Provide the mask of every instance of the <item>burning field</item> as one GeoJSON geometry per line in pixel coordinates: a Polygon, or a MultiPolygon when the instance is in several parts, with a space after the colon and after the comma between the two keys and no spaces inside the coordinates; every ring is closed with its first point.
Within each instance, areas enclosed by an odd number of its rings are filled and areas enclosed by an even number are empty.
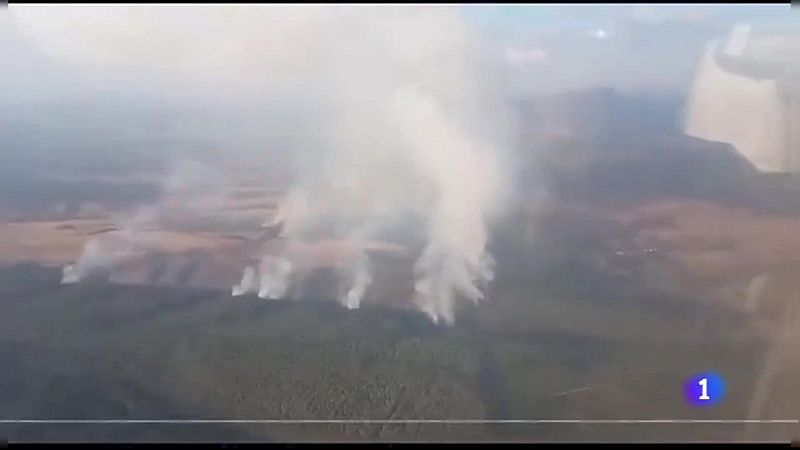
{"type": "MultiPolygon", "coordinates": [[[[467,234],[438,234],[451,223],[419,220],[431,212],[410,207],[394,217],[378,203],[362,209],[342,201],[373,202],[357,191],[327,193],[310,183],[291,186],[257,184],[258,175],[240,171],[236,182],[214,180],[201,168],[187,166],[166,177],[157,196],[125,209],[110,202],[44,214],[20,214],[0,225],[0,353],[15,368],[0,376],[0,411],[5,417],[81,419],[224,418],[251,419],[604,419],[621,416],[651,419],[667,417],[697,418],[786,417],[796,413],[796,406],[777,392],[796,392],[793,298],[797,250],[791,237],[800,231],[800,221],[790,208],[792,191],[765,182],[746,169],[715,178],[696,167],[735,167],[725,150],[695,140],[653,137],[646,145],[661,149],[659,164],[642,163],[637,174],[627,170],[648,148],[637,139],[566,142],[548,148],[554,152],[572,151],[567,162],[534,155],[541,168],[550,163],[548,192],[520,183],[501,220],[485,223],[487,260],[458,258],[436,246],[464,244],[467,234]],[[727,400],[714,411],[692,410],[679,394],[684,377],[711,367],[725,374],[730,390],[727,400]],[[685,178],[670,185],[662,172],[683,173],[685,178]]],[[[697,439],[730,439],[731,425],[674,427],[385,424],[380,425],[272,424],[176,427],[167,425],[81,426],[5,425],[1,429],[14,439],[52,440],[222,440],[608,440],[679,439],[689,433],[697,439]]],[[[793,426],[735,427],[737,440],[791,436],[793,426]]],[[[446,208],[451,219],[474,211],[446,208]]],[[[379,197],[397,206],[389,189],[379,197]]],[[[536,171],[521,164],[518,178],[536,171]]]]}
{"type": "MultiPolygon", "coordinates": [[[[0,436],[13,440],[292,441],[595,441],[787,439],[797,431],[793,424],[593,424],[579,420],[798,418],[796,271],[800,268],[800,183],[796,176],[774,177],[762,173],[730,144],[686,136],[676,125],[681,94],[591,89],[555,95],[508,93],[509,55],[525,64],[547,64],[562,57],[539,48],[527,52],[496,48],[454,6],[402,6],[258,5],[21,7],[0,12],[0,50],[9,50],[14,83],[29,82],[27,91],[2,103],[0,169],[0,414],[1,419],[152,420],[158,423],[0,423],[0,436]],[[692,409],[682,397],[684,379],[710,369],[725,375],[729,390],[724,402],[711,409],[692,409]],[[492,423],[507,420],[566,420],[561,423],[492,423]],[[478,423],[421,423],[427,420],[485,421],[478,423]],[[217,422],[170,424],[169,419],[217,422]],[[324,422],[376,420],[380,423],[324,422]]],[[[598,29],[590,44],[613,44],[617,34],[598,29]]]]}
{"type": "Polygon", "coordinates": [[[352,277],[352,287],[338,282],[345,291],[341,299],[349,308],[357,308],[372,279],[365,260],[368,256],[409,261],[410,254],[403,246],[389,242],[329,238],[309,240],[289,239],[279,235],[282,221],[270,226],[247,222],[247,217],[266,218],[278,214],[274,196],[248,194],[246,201],[237,200],[235,191],[218,210],[182,211],[168,199],[159,204],[158,209],[168,207],[173,216],[136,218],[130,222],[121,221],[111,215],[89,219],[78,218],[46,221],[20,220],[2,224],[0,243],[3,264],[35,263],[40,265],[62,267],[62,284],[102,281],[126,285],[166,285],[230,291],[236,296],[252,292],[262,298],[279,299],[287,295],[290,279],[296,280],[294,293],[303,291],[306,287],[302,280],[326,270],[346,279],[348,275],[352,277]],[[226,217],[222,224],[207,219],[211,216],[226,217]]]}
{"type": "MultiPolygon", "coordinates": [[[[232,203],[228,209],[247,213],[216,231],[187,212],[154,229],[153,222],[121,220],[117,217],[7,223],[3,239],[6,258],[1,273],[3,357],[17,368],[2,376],[4,415],[36,417],[49,410],[52,418],[243,418],[332,419],[504,418],[605,419],[624,410],[636,418],[778,416],[791,413],[794,407],[777,401],[768,385],[793,390],[792,339],[774,340],[774,306],[748,300],[748,287],[760,270],[795,267],[786,250],[764,256],[773,266],[747,266],[730,278],[719,278],[737,258],[709,258],[724,251],[736,256],[751,239],[741,234],[761,230],[780,244],[797,219],[756,214],[753,209],[676,198],[617,208],[576,202],[536,204],[517,229],[512,220],[496,230],[492,246],[498,275],[487,291],[490,301],[462,310],[454,327],[435,326],[414,304],[413,252],[421,248],[385,240],[309,239],[292,242],[283,237],[277,208],[251,210],[232,203]],[[685,375],[710,366],[725,373],[732,390],[726,403],[713,413],[688,409],[674,393],[685,375]],[[354,260],[369,254],[369,277],[359,279],[354,260]],[[280,261],[291,261],[292,284],[280,284],[280,261]],[[353,287],[366,280],[362,304],[353,305],[353,287]],[[529,227],[548,239],[524,240],[529,227]],[[712,230],[725,227],[730,234],[722,243],[712,230]],[[773,370],[780,359],[780,376],[762,373],[773,370]],[[269,220],[248,223],[257,214],[269,220]]],[[[160,440],[418,440],[520,440],[677,438],[687,432],[704,439],[725,439],[731,428],[710,426],[693,428],[556,426],[328,425],[279,425],[175,428],[166,425],[45,427],[31,425],[5,426],[12,438],[103,440],[140,440],[144,435],[160,440]]],[[[792,433],[788,427],[735,431],[745,439],[792,433]]],[[[770,279],[765,286],[771,299],[791,286],[770,279]]]]}

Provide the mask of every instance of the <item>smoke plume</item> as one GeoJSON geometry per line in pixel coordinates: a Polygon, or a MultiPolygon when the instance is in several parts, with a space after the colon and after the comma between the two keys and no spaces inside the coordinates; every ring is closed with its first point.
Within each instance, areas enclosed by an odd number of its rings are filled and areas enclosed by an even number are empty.
{"type": "Polygon", "coordinates": [[[129,229],[93,237],[86,243],[80,256],[74,264],[68,265],[63,268],[62,284],[72,284],[80,281],[88,276],[103,270],[111,268],[127,257],[132,255],[136,252],[137,248],[133,234],[129,229]]]}
{"type": "Polygon", "coordinates": [[[109,271],[131,257],[143,255],[157,247],[143,231],[162,230],[174,224],[198,222],[224,203],[225,195],[221,188],[224,184],[219,173],[207,165],[197,162],[183,162],[174,166],[161,183],[161,196],[155,203],[140,205],[131,212],[118,215],[114,220],[114,227],[107,232],[93,236],[87,241],[80,255],[74,263],[63,268],[62,284],[77,283],[90,275],[104,271],[109,271]]]}
{"type": "MultiPolygon", "coordinates": [[[[387,224],[413,217],[424,237],[423,250],[416,262],[415,302],[434,322],[453,323],[458,298],[479,302],[493,276],[493,261],[487,250],[487,222],[498,209],[504,190],[502,156],[507,145],[508,119],[499,89],[501,74],[491,72],[502,65],[490,63],[477,34],[452,6],[275,6],[271,5],[185,7],[111,6],[44,10],[39,7],[20,8],[13,15],[19,27],[52,55],[92,68],[92,75],[129,83],[145,81],[161,88],[161,95],[195,95],[226,104],[259,102],[303,117],[295,132],[305,138],[288,142],[264,142],[264,148],[291,145],[296,179],[287,201],[279,213],[287,240],[381,235],[387,224]]],[[[273,298],[286,293],[291,264],[266,258],[258,271],[249,267],[235,293],[242,293],[260,284],[259,294],[273,298]]],[[[359,257],[347,268],[352,284],[341,302],[357,308],[371,280],[368,257],[359,257]]]]}
{"type": "Polygon", "coordinates": [[[292,272],[293,267],[290,261],[284,257],[268,256],[264,256],[261,261],[260,270],[261,277],[258,292],[258,297],[264,299],[280,299],[285,295],[289,287],[289,278],[292,272]]]}

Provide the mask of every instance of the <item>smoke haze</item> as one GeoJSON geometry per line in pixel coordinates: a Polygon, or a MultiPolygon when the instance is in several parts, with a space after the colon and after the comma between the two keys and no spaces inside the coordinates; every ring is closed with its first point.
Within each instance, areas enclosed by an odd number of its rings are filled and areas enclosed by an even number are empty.
{"type": "MultiPolygon", "coordinates": [[[[492,259],[487,250],[487,219],[500,210],[504,178],[502,160],[509,138],[509,115],[503,109],[497,65],[490,65],[481,44],[453,7],[189,6],[108,6],[46,9],[37,7],[14,8],[12,16],[15,25],[49,54],[65,63],[91,67],[98,76],[124,79],[134,73],[138,79],[125,81],[158,83],[167,99],[189,89],[205,90],[221,104],[246,97],[280,108],[291,103],[293,109],[285,112],[303,117],[302,133],[312,142],[291,149],[295,177],[285,219],[285,234],[289,240],[320,237],[319,223],[331,223],[336,237],[375,237],[394,220],[412,216],[425,235],[424,250],[415,264],[417,305],[435,321],[453,322],[457,297],[476,302],[484,297],[482,290],[492,278],[492,259]]],[[[371,278],[366,257],[355,258],[350,270],[353,285],[342,302],[356,308],[371,278]]],[[[260,279],[279,287],[262,289],[261,293],[285,290],[282,280],[268,281],[284,272],[270,268],[260,279]]],[[[141,219],[148,214],[169,215],[170,210],[163,201],[156,212],[146,208],[133,217],[141,219]]],[[[247,271],[239,290],[244,291],[259,278],[247,271]]],[[[211,208],[204,197],[202,205],[211,208]]]]}
{"type": "MultiPolygon", "coordinates": [[[[12,31],[3,46],[37,55],[11,67],[20,73],[42,67],[60,75],[70,87],[58,91],[63,98],[81,98],[76,107],[53,108],[67,129],[94,136],[137,134],[136,147],[118,158],[138,162],[113,173],[98,161],[115,159],[123,150],[117,141],[105,138],[95,150],[76,149],[65,158],[98,177],[139,178],[133,169],[156,174],[159,199],[141,200],[120,213],[120,230],[210,219],[225,200],[224,186],[243,179],[287,190],[276,214],[259,218],[259,223],[281,227],[285,248],[248,264],[238,291],[253,291],[268,297],[285,293],[298,265],[289,252],[308,240],[339,239],[358,251],[338,262],[344,285],[339,296],[344,305],[357,306],[373,280],[371,262],[362,244],[404,230],[406,240],[414,240],[415,304],[436,322],[453,323],[458,299],[478,302],[495,275],[495,262],[488,250],[491,222],[503,214],[519,185],[541,187],[537,158],[520,152],[510,95],[605,85],[657,91],[673,105],[692,79],[698,59],[702,66],[694,85],[690,133],[709,139],[718,131],[705,132],[723,102],[702,50],[708,39],[726,28],[731,18],[716,8],[595,7],[588,16],[573,10],[570,25],[554,30],[538,23],[521,30],[511,19],[484,20],[483,25],[516,29],[518,34],[478,28],[473,16],[488,9],[450,6],[110,5],[68,7],[23,5],[11,8],[1,25],[12,31]],[[115,112],[107,115],[93,109],[93,98],[115,112]],[[75,123],[102,123],[106,130],[75,127],[75,123]]],[[[612,90],[559,105],[546,98],[525,131],[541,126],[548,133],[575,137],[597,128],[611,134],[645,122],[645,115],[664,130],[663,114],[603,113],[604,106],[620,100],[612,90]]],[[[24,164],[44,167],[48,150],[31,144],[29,136],[18,144],[32,149],[24,164]]],[[[519,12],[518,17],[539,20],[561,14],[548,6],[519,12]]],[[[551,146],[536,133],[525,134],[524,150],[551,146]]],[[[41,82],[31,95],[47,97],[48,82],[41,82]]],[[[86,145],[76,136],[70,137],[76,148],[86,145]]],[[[513,200],[527,202],[528,191],[513,200]]]]}

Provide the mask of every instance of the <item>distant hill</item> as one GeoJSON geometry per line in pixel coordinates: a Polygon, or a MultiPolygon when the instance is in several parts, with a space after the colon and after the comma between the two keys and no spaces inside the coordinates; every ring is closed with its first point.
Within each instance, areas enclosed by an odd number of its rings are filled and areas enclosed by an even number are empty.
{"type": "Polygon", "coordinates": [[[800,212],[800,178],[790,175],[768,175],[760,172],[728,144],[697,139],[683,134],[676,125],[681,115],[681,98],[633,97],[609,88],[573,92],[560,95],[519,101],[521,122],[520,163],[517,177],[523,189],[546,187],[557,198],[591,202],[606,201],[613,202],[642,201],[655,197],[672,196],[713,200],[762,208],[780,212],[800,212]]]}
{"type": "Polygon", "coordinates": [[[561,94],[521,99],[516,102],[525,127],[523,133],[585,135],[611,135],[621,133],[670,133],[680,128],[679,124],[682,112],[683,98],[677,94],[634,94],[621,92],[611,87],[566,92],[561,94]]]}

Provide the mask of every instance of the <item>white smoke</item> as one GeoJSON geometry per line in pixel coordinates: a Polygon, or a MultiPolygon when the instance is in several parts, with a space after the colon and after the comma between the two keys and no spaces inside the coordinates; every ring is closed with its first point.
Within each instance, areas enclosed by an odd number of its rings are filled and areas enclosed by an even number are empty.
{"type": "Polygon", "coordinates": [[[71,284],[76,283],[101,270],[111,268],[128,257],[135,254],[139,248],[136,244],[135,233],[131,230],[120,230],[96,236],[90,239],[84,246],[82,252],[74,264],[63,267],[62,284],[71,284]]]}
{"type": "Polygon", "coordinates": [[[350,287],[342,298],[340,298],[340,303],[348,309],[358,309],[365,294],[367,289],[373,280],[369,267],[369,263],[367,255],[361,254],[356,260],[352,267],[353,271],[350,277],[350,287]]]}
{"type": "MultiPolygon", "coordinates": [[[[457,298],[462,297],[477,303],[493,276],[491,256],[487,252],[487,220],[497,209],[505,178],[500,156],[507,145],[508,123],[496,74],[487,69],[503,66],[490,64],[475,31],[468,27],[455,6],[289,6],[267,5],[229,6],[103,6],[63,8],[34,6],[15,9],[13,16],[19,27],[51,54],[92,68],[93,75],[162,85],[164,96],[193,90],[213,93],[213,102],[259,101],[278,105],[290,98],[295,107],[307,108],[300,133],[307,135],[309,144],[295,152],[298,177],[286,208],[279,211],[287,239],[303,239],[323,221],[333,222],[335,233],[346,236],[368,224],[390,223],[393,218],[415,215],[424,226],[427,243],[416,264],[416,304],[435,321],[453,324],[457,298]]],[[[343,303],[357,307],[372,277],[365,258],[352,267],[353,284],[343,303]]],[[[284,291],[289,269],[261,272],[261,292],[270,297],[284,291]]],[[[247,271],[238,291],[252,288],[254,272],[247,271]]]]}
{"type": "Polygon", "coordinates": [[[76,283],[101,270],[112,270],[127,258],[145,252],[152,246],[143,232],[155,229],[162,229],[171,223],[180,222],[197,222],[224,203],[224,194],[220,189],[223,184],[217,171],[204,164],[196,162],[184,162],[174,166],[162,181],[160,198],[153,203],[140,205],[129,213],[121,214],[114,218],[115,229],[92,237],[85,243],[81,253],[75,263],[63,267],[62,284],[71,284],[76,283]]]}
{"type": "Polygon", "coordinates": [[[255,291],[256,274],[255,269],[250,266],[245,267],[243,276],[239,284],[232,288],[232,296],[240,296],[255,291]]]}
{"type": "MultiPolygon", "coordinates": [[[[470,40],[467,30],[448,9],[394,9],[389,13],[371,15],[366,35],[338,44],[356,49],[344,53],[346,60],[333,65],[331,85],[333,117],[329,123],[331,151],[322,164],[311,168],[308,182],[301,184],[290,202],[299,214],[287,217],[287,235],[302,237],[302,230],[334,215],[338,224],[348,223],[354,228],[410,213],[418,214],[426,221],[428,245],[415,265],[417,276],[415,303],[436,322],[453,323],[456,298],[460,295],[475,302],[484,297],[481,290],[492,278],[492,260],[486,251],[487,237],[486,218],[498,196],[501,180],[498,139],[485,131],[497,120],[505,119],[499,108],[488,101],[487,84],[482,83],[480,61],[474,57],[478,45],[470,40]]],[[[360,275],[361,282],[350,291],[351,301],[362,296],[368,275],[360,275]]],[[[368,269],[354,269],[357,273],[368,274],[368,269]]]]}
{"type": "Polygon", "coordinates": [[[258,297],[264,299],[270,299],[274,300],[283,298],[287,293],[293,268],[293,264],[286,258],[277,256],[267,255],[262,258],[260,266],[260,285],[258,291],[258,297]]]}

